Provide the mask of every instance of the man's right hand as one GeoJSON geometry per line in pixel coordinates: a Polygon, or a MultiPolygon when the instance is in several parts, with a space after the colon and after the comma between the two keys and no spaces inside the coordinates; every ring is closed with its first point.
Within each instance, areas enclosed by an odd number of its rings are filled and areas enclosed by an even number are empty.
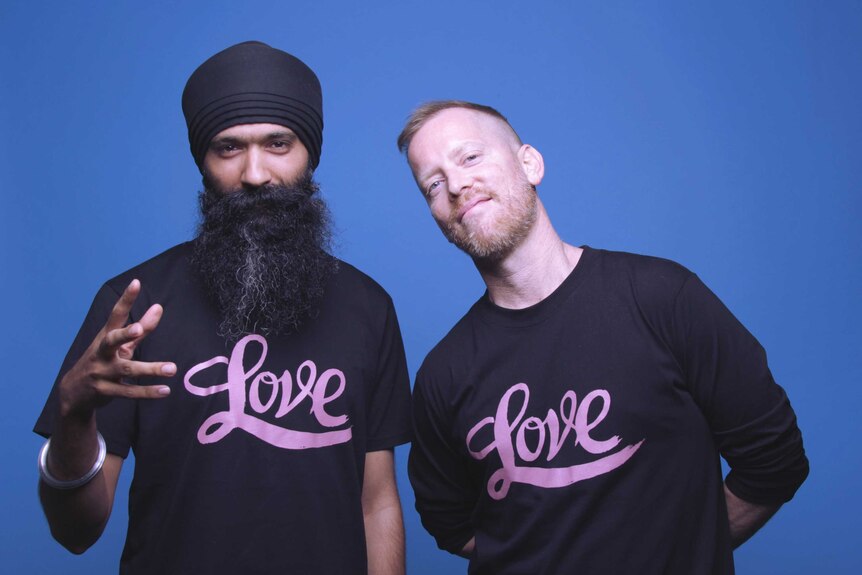
{"type": "Polygon", "coordinates": [[[141,289],[141,283],[136,279],[130,283],[114,306],[107,322],[76,364],[68,371],[59,384],[60,419],[71,417],[84,420],[91,417],[95,408],[105,404],[115,397],[139,399],[154,399],[166,397],[170,392],[170,387],[162,385],[141,386],[124,383],[124,379],[146,376],[169,377],[176,373],[176,364],[168,362],[141,362],[132,360],[134,350],[141,341],[158,326],[163,310],[158,303],[150,307],[139,321],[126,325],[128,315],[141,289]]]}
{"type": "MultiPolygon", "coordinates": [[[[168,362],[142,362],[132,360],[136,346],[158,326],[163,310],[159,304],[151,306],[137,322],[126,325],[130,310],[141,290],[140,281],[133,280],[115,304],[107,322],[81,357],[59,382],[59,416],[55,424],[47,457],[47,470],[58,480],[71,480],[83,476],[93,465],[98,450],[95,409],[117,397],[140,399],[165,398],[171,389],[164,385],[142,386],[123,383],[124,379],[146,376],[169,377],[176,373],[176,364],[168,362]]],[[[82,553],[99,538],[111,513],[116,487],[123,459],[116,455],[108,454],[102,469],[90,482],[72,490],[56,490],[40,482],[39,494],[54,538],[73,553],[82,553]]]]}

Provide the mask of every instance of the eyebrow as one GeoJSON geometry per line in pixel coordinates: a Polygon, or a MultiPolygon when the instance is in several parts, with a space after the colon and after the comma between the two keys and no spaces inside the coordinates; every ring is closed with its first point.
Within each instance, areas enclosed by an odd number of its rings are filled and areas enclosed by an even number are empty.
{"type": "Polygon", "coordinates": [[[246,143],[251,141],[258,142],[263,141],[284,140],[291,145],[298,140],[298,136],[293,131],[287,130],[278,130],[269,133],[259,138],[252,139],[235,136],[226,136],[213,138],[210,143],[210,147],[216,147],[220,145],[246,143]]]}
{"type": "Polygon", "coordinates": [[[265,140],[286,140],[291,143],[297,140],[298,136],[292,131],[288,130],[281,130],[279,131],[275,131],[270,133],[263,138],[265,140]]]}
{"type": "Polygon", "coordinates": [[[453,149],[449,156],[450,159],[455,159],[463,154],[467,148],[473,147],[479,144],[475,142],[466,142],[453,149]]]}
{"type": "MultiPolygon", "coordinates": [[[[455,148],[447,155],[447,159],[454,159],[460,156],[468,149],[477,146],[481,146],[480,142],[471,141],[463,143],[455,148]]],[[[424,185],[427,178],[440,171],[436,168],[419,175],[417,179],[420,184],[424,185]]]]}

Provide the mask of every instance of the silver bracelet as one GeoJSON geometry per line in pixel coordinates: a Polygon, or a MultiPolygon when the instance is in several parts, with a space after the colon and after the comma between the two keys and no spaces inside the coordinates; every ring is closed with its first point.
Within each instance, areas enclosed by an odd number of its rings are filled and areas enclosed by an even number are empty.
{"type": "Polygon", "coordinates": [[[105,441],[101,434],[97,430],[98,450],[98,455],[91,469],[83,476],[77,479],[71,480],[61,480],[56,478],[51,475],[47,468],[47,455],[50,444],[50,437],[45,443],[39,452],[38,463],[39,474],[42,481],[51,488],[62,490],[70,490],[84,485],[91,481],[98,473],[102,468],[105,461],[107,452],[105,441]]]}

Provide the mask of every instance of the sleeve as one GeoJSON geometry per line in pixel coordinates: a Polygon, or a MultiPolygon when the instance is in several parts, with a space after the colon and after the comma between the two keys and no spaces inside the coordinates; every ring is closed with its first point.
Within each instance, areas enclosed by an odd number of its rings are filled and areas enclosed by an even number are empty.
{"type": "Polygon", "coordinates": [[[774,381],[767,364],[766,353],[759,343],[704,284],[693,274],[685,283],[676,298],[674,322],[675,348],[683,351],[681,359],[690,391],[707,420],[718,448],[731,469],[724,482],[728,489],[743,500],[758,504],[771,505],[789,501],[807,476],[809,468],[795,414],[783,389],[774,381]]]}
{"type": "MultiPolygon", "coordinates": [[[[48,438],[52,433],[54,424],[58,411],[58,383],[66,373],[80,358],[105,324],[120,294],[105,283],[96,295],[86,316],[63,362],[48,398],[34,427],[34,432],[48,438]]],[[[97,428],[104,438],[109,452],[124,458],[128,456],[134,430],[136,405],[133,400],[118,398],[96,410],[97,428]]]]}
{"type": "Polygon", "coordinates": [[[409,442],[411,437],[410,410],[411,401],[408,371],[401,333],[392,301],[387,296],[387,305],[385,313],[385,322],[379,348],[376,380],[374,390],[370,398],[366,452],[389,449],[397,445],[409,442]]]}
{"type": "Polygon", "coordinates": [[[421,369],[414,387],[413,411],[414,436],[408,461],[408,475],[415,494],[417,511],[424,527],[436,540],[439,548],[454,554],[459,553],[475,533],[471,518],[478,499],[479,488],[471,478],[464,460],[465,455],[453,445],[449,431],[453,429],[449,420],[435,403],[428,392],[429,384],[421,369]]]}

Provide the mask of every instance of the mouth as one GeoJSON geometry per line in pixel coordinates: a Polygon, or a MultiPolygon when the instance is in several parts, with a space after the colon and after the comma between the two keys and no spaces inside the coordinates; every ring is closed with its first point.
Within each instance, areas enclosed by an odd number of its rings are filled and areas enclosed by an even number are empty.
{"type": "Polygon", "coordinates": [[[491,198],[487,196],[477,196],[471,198],[464,203],[459,209],[457,213],[457,218],[458,222],[461,222],[468,212],[478,205],[490,200],[491,198]]]}

